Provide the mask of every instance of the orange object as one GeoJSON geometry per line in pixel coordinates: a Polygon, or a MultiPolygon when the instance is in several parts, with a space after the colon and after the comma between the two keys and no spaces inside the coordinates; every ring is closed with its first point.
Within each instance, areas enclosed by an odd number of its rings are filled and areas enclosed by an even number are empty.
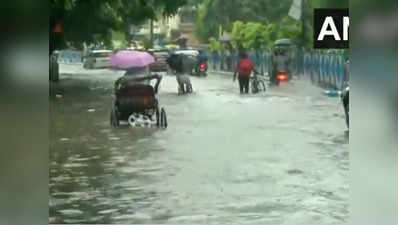
{"type": "Polygon", "coordinates": [[[281,81],[286,81],[287,79],[287,73],[283,72],[279,72],[277,75],[277,79],[281,81]]]}

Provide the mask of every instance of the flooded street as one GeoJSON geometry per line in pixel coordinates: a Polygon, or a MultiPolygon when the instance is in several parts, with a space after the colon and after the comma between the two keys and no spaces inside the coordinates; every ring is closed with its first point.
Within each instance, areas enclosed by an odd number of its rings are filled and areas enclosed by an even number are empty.
{"type": "Polygon", "coordinates": [[[232,77],[213,73],[206,78],[191,77],[195,94],[178,97],[175,76],[164,76],[158,96],[160,105],[166,109],[169,127],[165,129],[120,127],[112,128],[109,121],[113,97],[113,82],[123,73],[107,70],[83,70],[81,66],[61,65],[61,81],[51,86],[50,101],[50,223],[118,223],[131,224],[135,223],[158,224],[162,223],[187,224],[200,223],[223,224],[341,224],[347,222],[349,190],[348,180],[349,166],[348,140],[344,118],[344,112],[339,99],[324,96],[321,89],[313,86],[307,81],[297,80],[257,95],[239,96],[237,82],[232,83],[232,77]]]}

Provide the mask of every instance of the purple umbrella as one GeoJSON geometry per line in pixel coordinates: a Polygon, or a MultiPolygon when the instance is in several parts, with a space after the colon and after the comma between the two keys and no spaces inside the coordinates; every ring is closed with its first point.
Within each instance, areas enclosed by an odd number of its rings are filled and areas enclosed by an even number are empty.
{"type": "Polygon", "coordinates": [[[155,60],[153,56],[146,52],[134,51],[128,51],[122,50],[124,51],[119,51],[111,56],[110,59],[111,66],[116,69],[120,69],[125,70],[132,68],[138,68],[147,66],[152,63],[156,61],[155,60]]]}

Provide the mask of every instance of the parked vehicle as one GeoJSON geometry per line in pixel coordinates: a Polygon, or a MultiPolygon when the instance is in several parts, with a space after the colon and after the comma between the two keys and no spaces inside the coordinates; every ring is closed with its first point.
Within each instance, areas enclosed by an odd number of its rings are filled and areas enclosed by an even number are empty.
{"type": "Polygon", "coordinates": [[[189,55],[187,56],[197,57],[199,55],[199,51],[198,50],[190,49],[186,49],[182,50],[177,50],[172,53],[179,55],[180,54],[189,55]]]}
{"type": "Polygon", "coordinates": [[[149,65],[150,71],[153,72],[168,72],[168,66],[167,61],[166,61],[169,56],[169,54],[167,50],[153,50],[155,51],[150,51],[154,57],[155,58],[155,62],[149,65]]]}
{"type": "Polygon", "coordinates": [[[89,53],[84,59],[83,66],[83,68],[87,69],[104,68],[110,67],[110,56],[111,56],[113,52],[109,50],[94,50],[90,52],[89,53]]]}

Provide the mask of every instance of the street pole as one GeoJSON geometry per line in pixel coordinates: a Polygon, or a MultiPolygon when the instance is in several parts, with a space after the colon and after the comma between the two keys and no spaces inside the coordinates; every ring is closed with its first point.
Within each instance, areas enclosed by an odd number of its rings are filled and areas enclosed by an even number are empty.
{"type": "Polygon", "coordinates": [[[301,31],[302,31],[301,35],[302,43],[302,47],[304,47],[305,46],[307,30],[306,25],[306,0],[302,0],[301,7],[301,26],[302,24],[301,31]]]}
{"type": "Polygon", "coordinates": [[[150,41],[149,48],[153,48],[153,31],[154,33],[153,29],[154,29],[153,25],[153,21],[151,18],[150,23],[150,41]]]}
{"type": "Polygon", "coordinates": [[[299,73],[304,74],[304,58],[303,60],[304,54],[304,48],[305,50],[307,35],[306,37],[307,32],[306,21],[307,14],[306,5],[306,0],[302,0],[301,5],[301,26],[302,24],[301,30],[302,28],[301,39],[302,39],[301,48],[299,51],[299,73]]]}

